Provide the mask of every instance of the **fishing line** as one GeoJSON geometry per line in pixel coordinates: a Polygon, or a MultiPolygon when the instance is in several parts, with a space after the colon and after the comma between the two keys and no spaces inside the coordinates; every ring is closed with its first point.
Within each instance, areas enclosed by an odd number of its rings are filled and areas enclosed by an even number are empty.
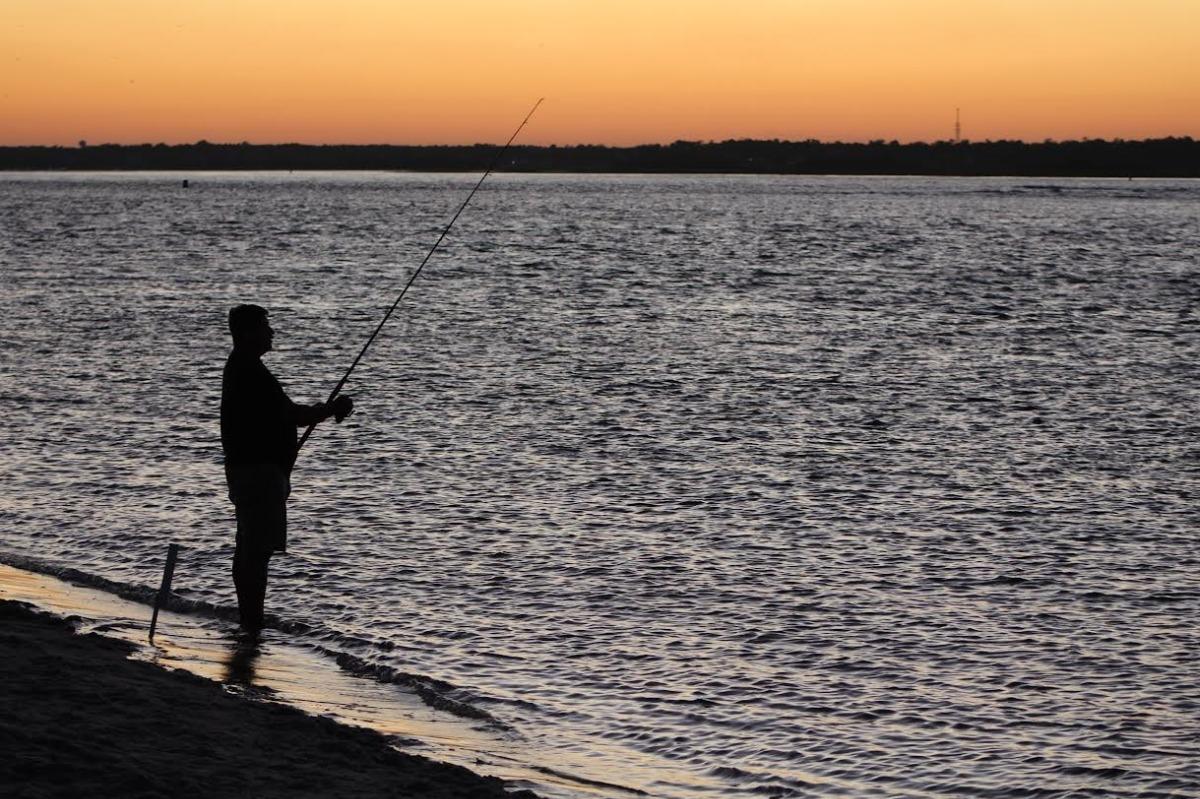
{"type": "MultiPolygon", "coordinates": [[[[503,147],[498,151],[485,171],[444,229],[394,301],[347,370],[329,395],[326,404],[333,403],[355,368],[402,300],[409,288],[417,278],[484,181],[498,164],[500,159],[533,115],[545,98],[540,98],[531,109],[503,147]]],[[[315,422],[308,426],[297,445],[296,451],[297,455],[316,427],[315,422]]]]}

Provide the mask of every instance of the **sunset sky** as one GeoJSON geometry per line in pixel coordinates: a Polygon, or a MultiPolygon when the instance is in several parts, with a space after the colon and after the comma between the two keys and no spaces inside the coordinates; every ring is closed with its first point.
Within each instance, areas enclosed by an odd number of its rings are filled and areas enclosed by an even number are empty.
{"type": "Polygon", "coordinates": [[[220,141],[339,143],[469,143],[502,141],[538,97],[548,98],[522,139],[525,143],[635,143],[738,138],[935,140],[952,137],[955,107],[961,107],[966,139],[1200,136],[1200,0],[512,0],[339,0],[0,0],[0,144],[46,144],[220,141]]]}

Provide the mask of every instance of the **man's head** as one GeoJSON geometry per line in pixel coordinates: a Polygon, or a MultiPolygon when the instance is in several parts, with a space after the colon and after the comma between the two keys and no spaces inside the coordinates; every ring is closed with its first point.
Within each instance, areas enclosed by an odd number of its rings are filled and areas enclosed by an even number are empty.
{"type": "Polygon", "coordinates": [[[231,309],[229,313],[229,327],[236,348],[255,353],[260,355],[272,349],[272,339],[274,333],[267,320],[268,311],[260,306],[251,304],[242,304],[231,309]]]}

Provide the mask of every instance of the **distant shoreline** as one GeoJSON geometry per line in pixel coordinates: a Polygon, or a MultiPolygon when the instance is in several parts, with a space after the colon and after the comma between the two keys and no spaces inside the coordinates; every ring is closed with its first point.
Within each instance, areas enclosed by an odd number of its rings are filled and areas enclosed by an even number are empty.
{"type": "MultiPolygon", "coordinates": [[[[840,175],[1063,177],[1117,177],[1200,178],[1200,141],[1188,137],[1136,140],[1091,140],[1029,143],[1017,141],[906,143],[877,141],[865,143],[763,140],[739,140],[614,147],[595,145],[511,147],[496,172],[530,173],[840,175]]],[[[379,145],[215,144],[202,141],[191,144],[163,144],[0,147],[0,171],[268,171],[369,170],[439,172],[479,172],[486,168],[497,151],[496,145],[379,145]]]]}

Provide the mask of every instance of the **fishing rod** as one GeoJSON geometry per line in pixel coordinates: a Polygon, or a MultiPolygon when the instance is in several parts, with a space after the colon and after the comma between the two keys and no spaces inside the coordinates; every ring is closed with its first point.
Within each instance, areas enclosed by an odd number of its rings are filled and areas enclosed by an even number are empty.
{"type": "MultiPolygon", "coordinates": [[[[501,158],[544,100],[540,97],[502,148],[495,155],[485,171],[439,236],[418,267],[409,278],[394,302],[385,314],[347,370],[331,392],[326,402],[327,405],[333,402],[337,397],[355,368],[402,300],[410,287],[427,264],[459,217],[483,183],[497,165],[501,158]]],[[[307,428],[298,442],[296,450],[297,455],[314,430],[317,423],[313,422],[307,428]]]]}

